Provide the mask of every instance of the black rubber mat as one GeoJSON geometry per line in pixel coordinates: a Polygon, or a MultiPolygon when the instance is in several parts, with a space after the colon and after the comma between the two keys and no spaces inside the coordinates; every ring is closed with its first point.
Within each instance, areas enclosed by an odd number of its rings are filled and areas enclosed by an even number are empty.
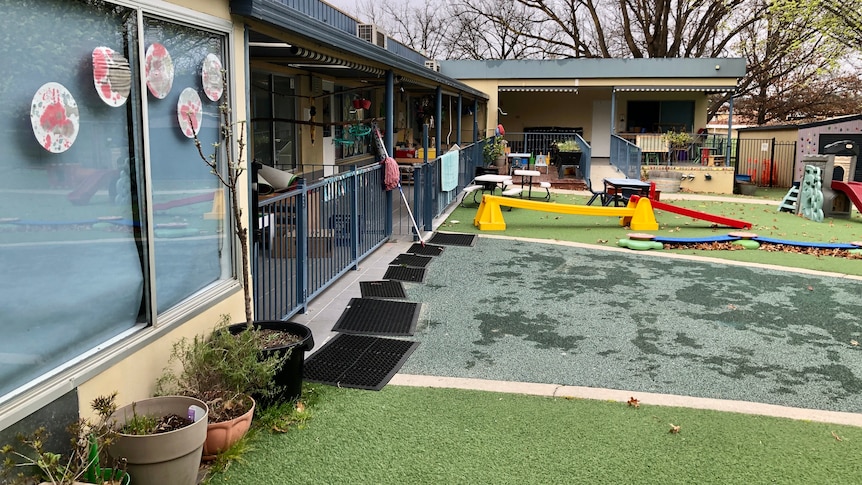
{"type": "Polygon", "coordinates": [[[425,268],[433,259],[433,257],[410,254],[399,254],[389,265],[396,265],[419,268],[425,268]]]}
{"type": "Polygon", "coordinates": [[[371,390],[381,390],[399,370],[419,344],[418,342],[367,336],[340,334],[328,342],[304,362],[304,380],[344,387],[371,390]]]}
{"type": "Polygon", "coordinates": [[[423,282],[425,275],[425,268],[414,268],[402,266],[389,266],[383,278],[389,280],[394,280],[412,282],[423,282]]]}
{"type": "Polygon", "coordinates": [[[351,298],[350,303],[334,325],[333,331],[352,334],[401,336],[413,335],[419,316],[420,304],[413,302],[394,301],[379,299],[351,298]]]}
{"type": "Polygon", "coordinates": [[[381,281],[360,281],[360,289],[362,298],[406,298],[406,294],[403,285],[400,281],[390,280],[385,280],[381,281]]]}
{"type": "Polygon", "coordinates": [[[419,243],[415,243],[405,252],[413,254],[429,256],[439,256],[443,252],[444,248],[443,246],[431,245],[427,244],[423,246],[423,245],[419,243]]]}
{"type": "Polygon", "coordinates": [[[468,234],[444,233],[435,233],[429,241],[430,243],[435,244],[457,246],[466,246],[471,247],[475,245],[476,235],[468,234]]]}

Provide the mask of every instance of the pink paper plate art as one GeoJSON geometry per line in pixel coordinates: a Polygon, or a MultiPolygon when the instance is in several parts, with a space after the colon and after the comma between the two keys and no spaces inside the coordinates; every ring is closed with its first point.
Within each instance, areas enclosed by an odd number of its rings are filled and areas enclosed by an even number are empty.
{"type": "Polygon", "coordinates": [[[126,58],[110,48],[102,46],[94,49],[92,53],[94,85],[99,96],[106,104],[115,107],[122,106],[127,100],[130,94],[131,76],[129,64],[126,58]]]}
{"type": "Polygon", "coordinates": [[[189,138],[193,138],[199,131],[202,120],[202,100],[194,88],[185,88],[181,93],[178,101],[177,110],[177,115],[180,128],[184,135],[189,138]]]}
{"type": "Polygon", "coordinates": [[[33,131],[37,140],[45,150],[54,153],[61,153],[69,149],[76,139],[79,129],[79,111],[76,102],[70,92],[62,84],[50,82],[40,87],[35,94],[32,101],[30,114],[33,131]]]}
{"type": "Polygon", "coordinates": [[[167,50],[162,44],[154,43],[149,46],[146,52],[146,64],[145,68],[146,74],[147,86],[151,94],[158,99],[164,99],[170,91],[172,86],[174,75],[174,66],[170,55],[167,50]]]}
{"type": "Polygon", "coordinates": [[[224,90],[224,86],[222,74],[222,65],[220,59],[214,54],[208,54],[205,59],[202,66],[202,86],[206,97],[212,101],[218,101],[221,97],[224,90]]]}

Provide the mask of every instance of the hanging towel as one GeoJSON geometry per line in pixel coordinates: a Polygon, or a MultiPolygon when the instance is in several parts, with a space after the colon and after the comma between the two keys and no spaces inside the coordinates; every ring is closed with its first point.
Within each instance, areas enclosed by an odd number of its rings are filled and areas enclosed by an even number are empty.
{"type": "Polygon", "coordinates": [[[388,191],[400,187],[400,170],[395,159],[387,156],[382,162],[384,165],[384,188],[388,191]]]}
{"type": "Polygon", "coordinates": [[[446,192],[451,191],[457,188],[458,181],[459,155],[458,150],[452,151],[451,150],[441,156],[441,191],[446,192]]]}

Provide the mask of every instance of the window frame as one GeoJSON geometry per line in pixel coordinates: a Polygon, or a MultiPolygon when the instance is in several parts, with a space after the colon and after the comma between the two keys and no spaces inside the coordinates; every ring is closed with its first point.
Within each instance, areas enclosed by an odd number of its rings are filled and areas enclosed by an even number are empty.
{"type": "MultiPolygon", "coordinates": [[[[146,81],[142,74],[133,79],[140,94],[140,119],[132,119],[130,129],[138,129],[143,145],[141,152],[144,158],[142,169],[144,187],[139,189],[145,209],[140,214],[146,225],[146,257],[141,260],[145,270],[143,277],[145,290],[146,320],[57,367],[47,370],[37,378],[0,396],[0,429],[4,429],[28,416],[35,410],[46,406],[145,347],[160,339],[209,307],[241,291],[241,271],[238,253],[241,249],[231,230],[227,229],[229,249],[225,251],[230,273],[160,313],[156,313],[154,234],[150,146],[151,141],[148,126],[149,117],[146,81]]],[[[237,84],[243,82],[243,76],[236,74],[236,61],[233,55],[236,41],[235,26],[231,20],[159,0],[103,0],[108,4],[129,8],[135,12],[137,27],[138,73],[145,72],[145,39],[144,18],[152,18],[219,35],[223,38],[224,52],[223,64],[229,75],[225,93],[229,98],[231,111],[237,113],[237,84]]],[[[234,224],[230,211],[225,211],[224,227],[229,228],[234,224]]],[[[228,149],[236,150],[235,144],[228,149]]]]}

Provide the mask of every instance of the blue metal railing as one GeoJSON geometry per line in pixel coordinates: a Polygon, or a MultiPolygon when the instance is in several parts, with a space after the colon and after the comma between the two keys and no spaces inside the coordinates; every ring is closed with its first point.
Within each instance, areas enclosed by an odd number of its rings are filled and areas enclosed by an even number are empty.
{"type": "Polygon", "coordinates": [[[484,165],[482,153],[482,148],[487,140],[482,140],[477,143],[467,145],[459,151],[458,174],[458,183],[456,188],[448,191],[442,191],[442,165],[439,158],[430,159],[426,162],[418,160],[414,166],[413,177],[414,181],[413,204],[413,212],[418,226],[424,231],[433,231],[433,219],[443,214],[449,206],[457,201],[461,190],[474,179],[475,167],[484,165]]]}
{"type": "Polygon", "coordinates": [[[641,160],[642,156],[641,149],[633,143],[612,133],[610,143],[610,161],[611,165],[617,168],[629,178],[639,179],[641,175],[641,160]]]}
{"type": "Polygon", "coordinates": [[[285,320],[297,313],[304,312],[309,302],[346,272],[357,267],[358,263],[387,240],[386,219],[390,216],[386,202],[387,195],[382,186],[382,172],[379,163],[337,175],[306,186],[302,180],[295,190],[261,201],[258,206],[258,221],[253,246],[255,318],[259,320],[285,320]]]}

